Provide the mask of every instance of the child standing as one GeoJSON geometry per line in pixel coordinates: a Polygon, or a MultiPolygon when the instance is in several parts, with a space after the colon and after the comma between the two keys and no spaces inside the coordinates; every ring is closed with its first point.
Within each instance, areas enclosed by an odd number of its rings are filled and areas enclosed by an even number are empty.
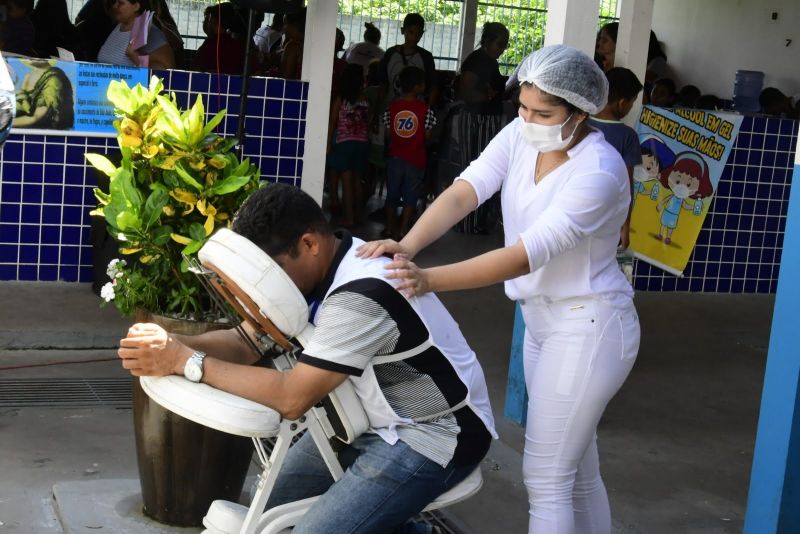
{"type": "MultiPolygon", "coordinates": [[[[365,200],[374,194],[378,183],[385,184],[385,144],[386,130],[383,121],[372,120],[369,136],[369,147],[368,168],[365,179],[366,191],[365,200]]],[[[371,116],[381,118],[388,107],[388,94],[380,92],[380,83],[378,74],[379,60],[373,60],[367,68],[367,86],[365,90],[365,95],[369,103],[371,116]]]]}
{"type": "MultiPolygon", "coordinates": [[[[606,141],[620,153],[627,167],[632,198],[633,199],[633,168],[642,163],[641,149],[636,131],[620,121],[630,112],[637,97],[643,86],[634,73],[626,68],[614,67],[605,72],[609,85],[608,103],[599,113],[589,119],[589,124],[604,134],[606,141]]],[[[630,221],[632,205],[632,201],[627,218],[620,232],[620,248],[627,249],[630,242],[630,221]]]]}
{"type": "Polygon", "coordinates": [[[407,66],[399,73],[398,80],[402,95],[392,101],[384,115],[384,121],[389,137],[389,157],[387,164],[386,228],[382,235],[396,239],[402,238],[408,230],[415,213],[418,200],[422,190],[426,165],[426,141],[436,123],[435,115],[429,107],[420,97],[425,92],[425,71],[414,66],[407,66]],[[403,208],[398,229],[397,209],[402,203],[403,208]]]}
{"type": "MultiPolygon", "coordinates": [[[[370,121],[369,106],[363,91],[363,69],[358,64],[348,64],[343,71],[340,82],[339,94],[333,101],[329,123],[328,164],[332,171],[340,175],[342,186],[342,217],[334,223],[344,226],[354,225],[363,204],[363,189],[361,179],[368,161],[369,143],[368,133],[370,121]]],[[[332,206],[338,197],[338,191],[331,190],[330,195],[332,206]]],[[[332,187],[338,188],[338,180],[331,180],[332,187]]]]}

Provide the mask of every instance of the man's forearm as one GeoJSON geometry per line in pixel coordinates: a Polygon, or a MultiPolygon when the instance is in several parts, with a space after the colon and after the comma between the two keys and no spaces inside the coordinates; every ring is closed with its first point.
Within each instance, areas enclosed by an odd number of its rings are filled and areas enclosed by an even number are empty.
{"type": "Polygon", "coordinates": [[[235,329],[226,329],[207,332],[196,336],[173,334],[169,334],[185,345],[213,356],[218,359],[237,364],[250,365],[258,361],[259,355],[254,353],[252,348],[239,334],[235,329]]]}

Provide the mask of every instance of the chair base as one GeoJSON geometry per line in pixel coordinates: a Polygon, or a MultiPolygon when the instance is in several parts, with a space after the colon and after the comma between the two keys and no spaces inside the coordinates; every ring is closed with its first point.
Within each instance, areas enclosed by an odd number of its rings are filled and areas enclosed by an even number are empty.
{"type": "MultiPolygon", "coordinates": [[[[255,531],[259,534],[282,534],[291,532],[291,529],[320,497],[312,497],[305,499],[285,504],[274,508],[261,515],[255,531]]],[[[203,524],[206,528],[202,534],[236,534],[240,532],[249,510],[246,506],[226,501],[218,500],[213,502],[203,520],[203,524]]],[[[482,486],[483,482],[480,468],[476,468],[473,472],[457,485],[441,495],[427,506],[423,511],[427,512],[443,508],[464,500],[478,492],[482,486]]]]}

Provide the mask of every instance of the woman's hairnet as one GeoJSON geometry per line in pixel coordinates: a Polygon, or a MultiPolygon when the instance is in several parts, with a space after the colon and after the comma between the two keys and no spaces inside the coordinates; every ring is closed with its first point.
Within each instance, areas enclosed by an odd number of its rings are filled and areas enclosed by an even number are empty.
{"type": "Polygon", "coordinates": [[[592,115],[597,113],[606,106],[608,95],[608,84],[605,74],[591,58],[576,48],[564,45],[550,45],[542,48],[527,56],[520,64],[518,74],[518,81],[531,83],[546,93],[562,98],[579,109],[592,115]]]}

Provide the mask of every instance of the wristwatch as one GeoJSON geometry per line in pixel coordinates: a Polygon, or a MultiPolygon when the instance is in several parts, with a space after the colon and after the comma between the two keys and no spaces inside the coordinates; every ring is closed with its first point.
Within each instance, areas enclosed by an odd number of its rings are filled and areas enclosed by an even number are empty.
{"type": "Polygon", "coordinates": [[[187,361],[184,367],[184,374],[185,378],[193,382],[199,383],[202,379],[203,375],[203,362],[206,355],[203,351],[195,351],[187,361]]]}

